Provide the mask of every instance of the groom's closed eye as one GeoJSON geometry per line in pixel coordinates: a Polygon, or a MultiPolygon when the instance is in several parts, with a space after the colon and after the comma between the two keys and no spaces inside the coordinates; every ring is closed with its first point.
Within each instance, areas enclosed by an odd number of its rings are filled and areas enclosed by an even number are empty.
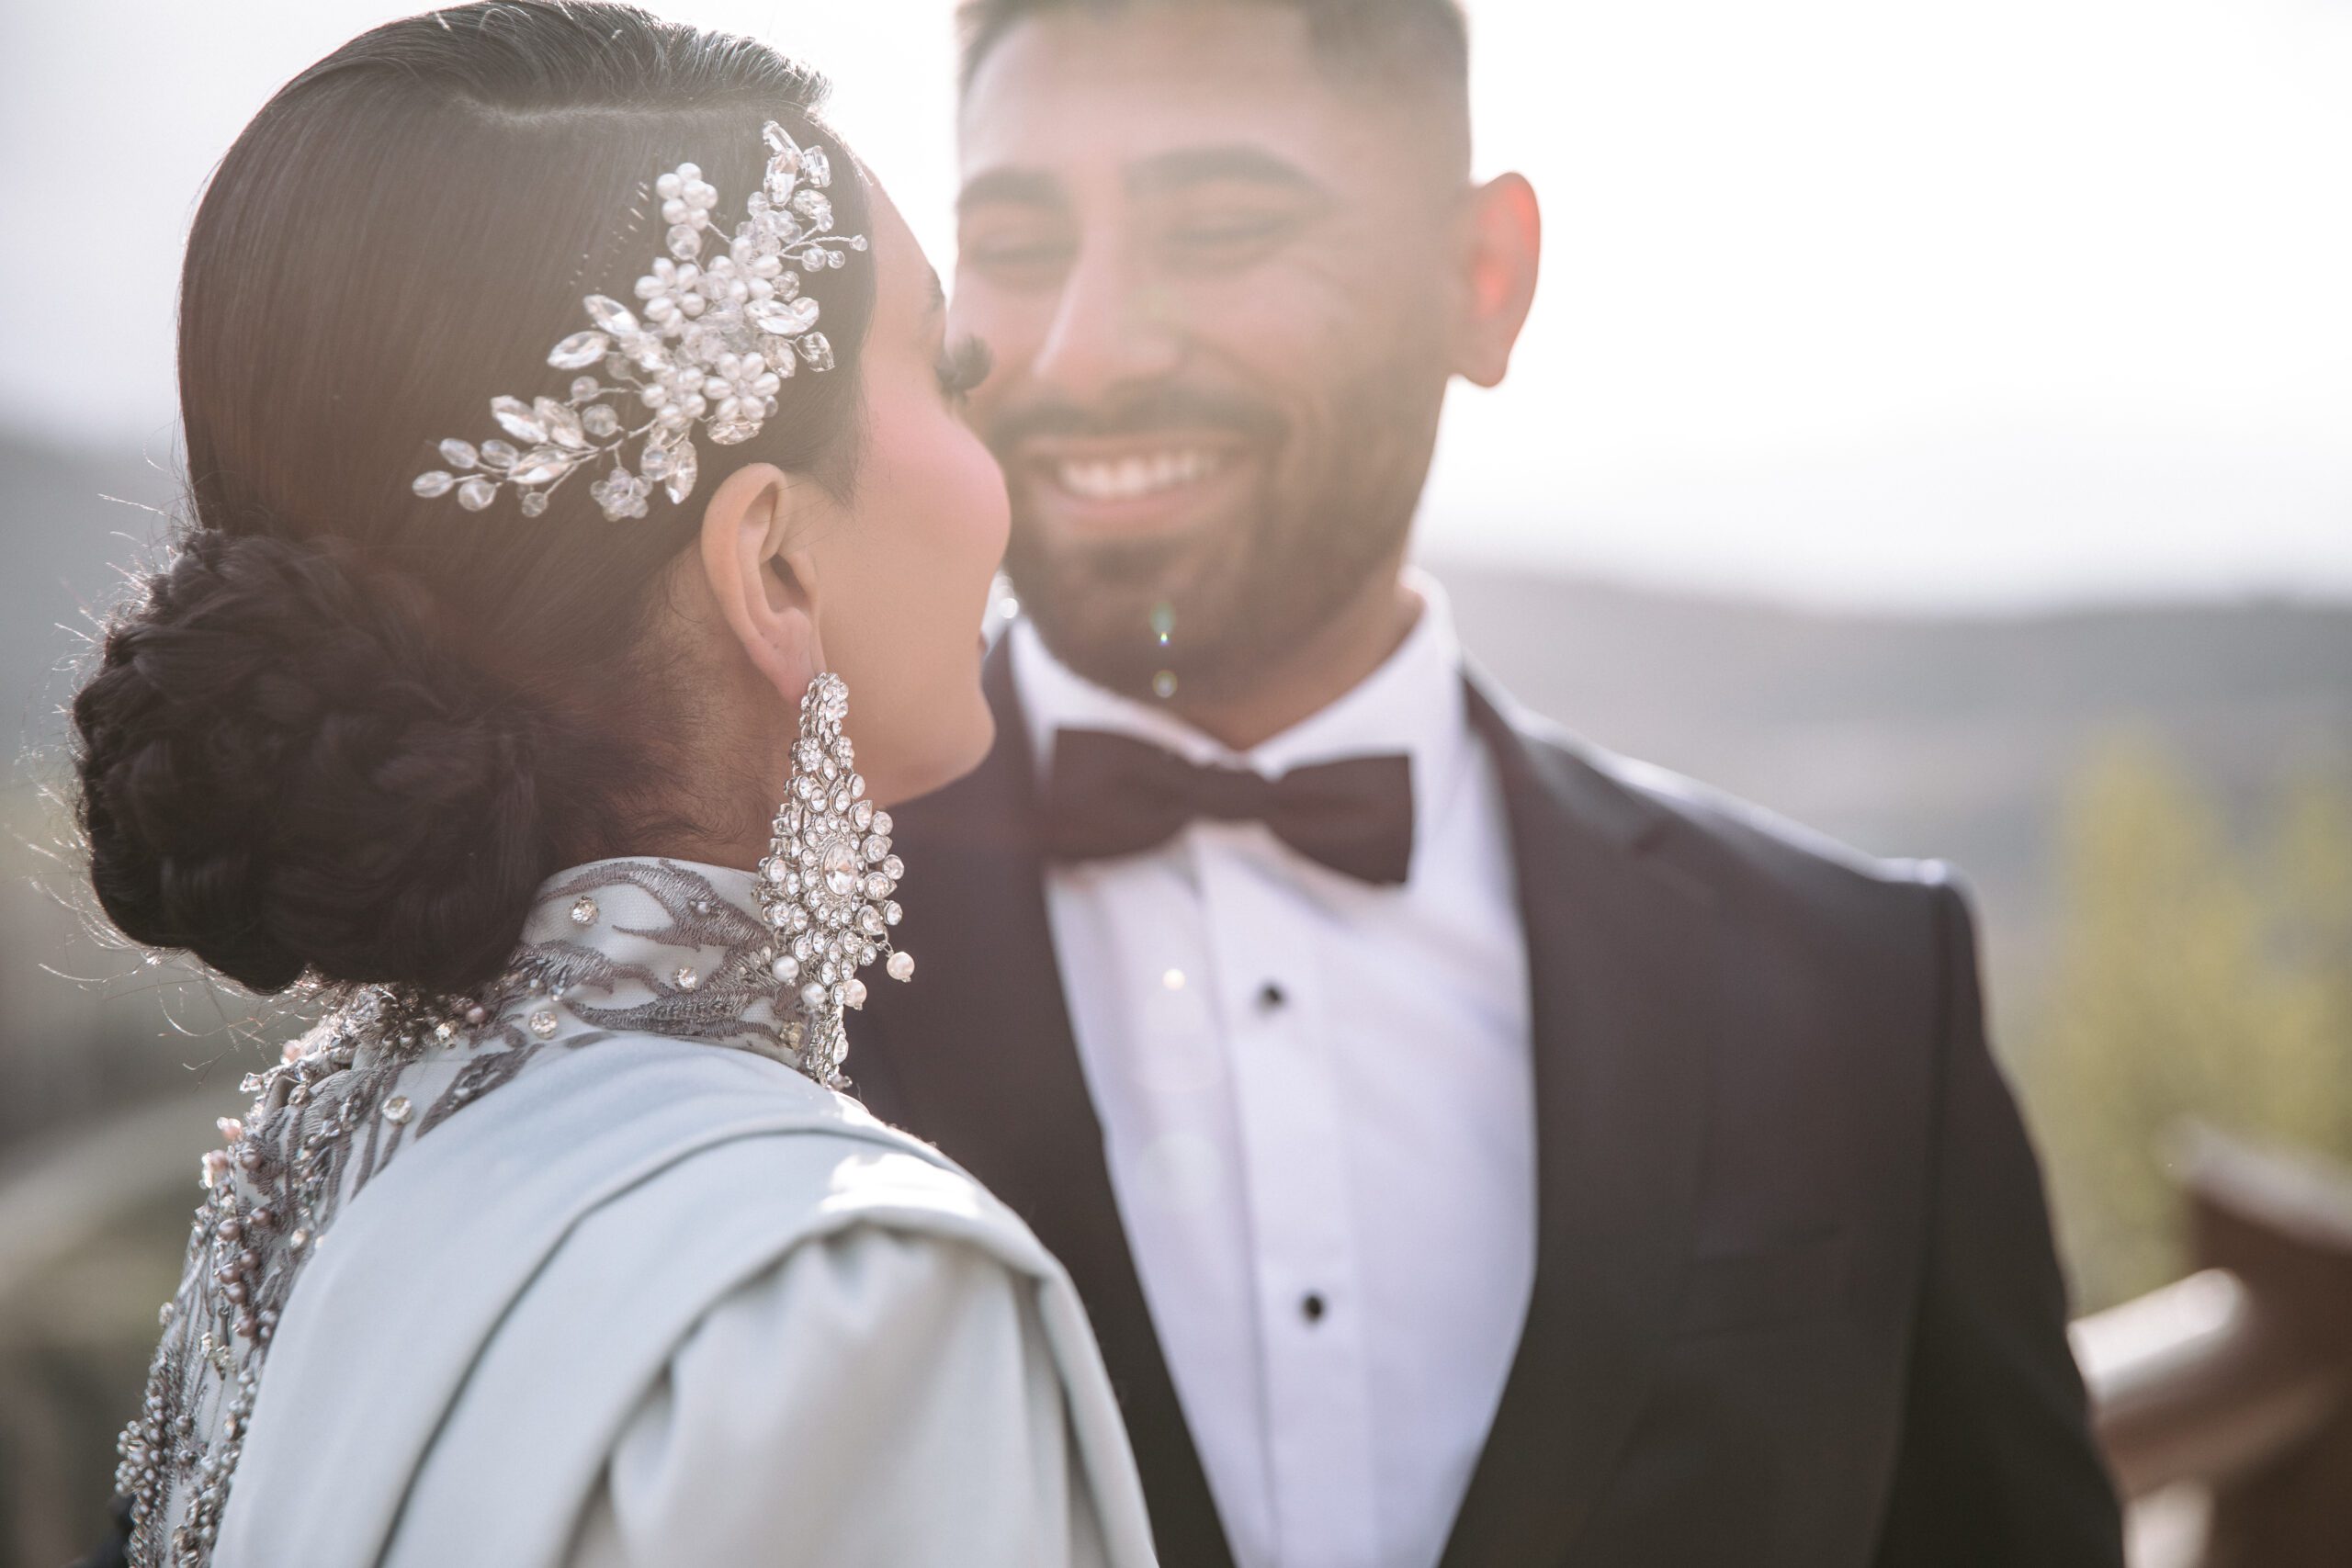
{"type": "Polygon", "coordinates": [[[967,182],[957,198],[959,265],[983,276],[1000,287],[1018,289],[1050,286],[1057,280],[1074,257],[1078,238],[1058,180],[1038,170],[1001,168],[985,171],[967,182]]]}
{"type": "Polygon", "coordinates": [[[1313,215],[1295,204],[1246,198],[1209,199],[1186,198],[1157,226],[1155,251],[1172,269],[1182,271],[1221,271],[1245,266],[1266,256],[1295,236],[1313,215]]]}
{"type": "Polygon", "coordinates": [[[1174,270],[1220,270],[1248,265],[1269,255],[1331,209],[1334,197],[1322,183],[1289,161],[1255,146],[1236,145],[1182,149],[1142,161],[1126,174],[1127,195],[1146,222],[1159,258],[1174,270]]]}
{"type": "Polygon", "coordinates": [[[1060,279],[1076,254],[1076,240],[1067,222],[1023,216],[1011,220],[984,220],[967,225],[958,243],[961,265],[1002,288],[1018,289],[1049,287],[1060,279]]]}

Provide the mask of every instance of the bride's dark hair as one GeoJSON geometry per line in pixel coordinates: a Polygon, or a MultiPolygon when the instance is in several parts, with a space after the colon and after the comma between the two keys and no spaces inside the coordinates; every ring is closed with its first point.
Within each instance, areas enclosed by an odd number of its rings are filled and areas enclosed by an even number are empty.
{"type": "MultiPolygon", "coordinates": [[[[766,47],[614,6],[497,0],[404,19],[359,37],[288,83],[246,128],[216,171],[197,214],[183,271],[178,348],[189,502],[174,558],[106,630],[101,663],[74,699],[79,816],[102,908],[134,941],[189,952],[239,983],[269,992],[305,977],[460,989],[493,976],[512,951],[538,883],[563,864],[638,847],[682,786],[668,768],[691,707],[645,637],[666,567],[695,537],[702,498],[607,522],[578,474],[532,519],[505,493],[481,513],[410,492],[444,435],[483,435],[492,396],[560,389],[548,347],[582,324],[583,293],[626,293],[662,243],[648,181],[684,161],[698,162],[731,212],[759,185],[765,119],[832,153],[837,230],[866,233],[869,201],[855,163],[815,117],[822,79],[766,47]]],[[[817,288],[839,367],[787,379],[762,436],[727,455],[774,463],[844,492],[854,478],[860,408],[857,361],[875,299],[871,252],[817,288]]]]}

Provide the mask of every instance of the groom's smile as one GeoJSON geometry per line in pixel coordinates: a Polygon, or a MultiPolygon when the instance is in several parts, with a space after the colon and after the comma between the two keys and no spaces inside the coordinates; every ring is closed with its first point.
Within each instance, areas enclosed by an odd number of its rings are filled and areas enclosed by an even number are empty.
{"type": "Polygon", "coordinates": [[[1125,536],[1187,531],[1220,502],[1237,499],[1236,473],[1249,461],[1245,450],[1217,437],[1175,435],[1155,440],[1042,440],[1024,444],[1016,454],[1025,487],[1035,487],[1032,502],[1042,510],[1041,524],[1068,533],[1125,536]]]}
{"type": "Polygon", "coordinates": [[[1226,536],[1248,512],[1283,447],[1287,423],[1279,413],[1255,400],[1162,386],[1136,394],[1115,394],[1085,406],[1050,393],[1001,400],[980,426],[1001,461],[1028,527],[1051,549],[1072,550],[1097,544],[1226,536]]]}
{"type": "Polygon", "coordinates": [[[1169,381],[1110,391],[1082,403],[1034,372],[1027,387],[989,401],[979,413],[980,429],[1008,473],[1008,484],[1030,530],[1055,550],[1230,536],[1237,519],[1245,517],[1284,444],[1289,422],[1258,397],[1169,381]]]}

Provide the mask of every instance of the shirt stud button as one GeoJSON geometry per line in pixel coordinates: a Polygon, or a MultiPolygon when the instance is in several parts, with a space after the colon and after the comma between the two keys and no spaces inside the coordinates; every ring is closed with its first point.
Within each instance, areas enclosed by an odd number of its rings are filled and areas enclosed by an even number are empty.
{"type": "Polygon", "coordinates": [[[1258,993],[1257,1000],[1261,1011],[1271,1012],[1279,1010],[1286,1004],[1288,998],[1285,991],[1278,983],[1269,980],[1262,984],[1258,993]]]}
{"type": "Polygon", "coordinates": [[[1321,1293],[1309,1292],[1301,1302],[1302,1314],[1308,1324],[1319,1323],[1327,1312],[1327,1302],[1321,1293]]]}

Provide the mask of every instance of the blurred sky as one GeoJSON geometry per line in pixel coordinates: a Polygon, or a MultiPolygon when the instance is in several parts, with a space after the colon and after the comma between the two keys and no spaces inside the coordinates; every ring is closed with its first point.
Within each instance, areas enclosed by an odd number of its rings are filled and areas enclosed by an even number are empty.
{"type": "MultiPolygon", "coordinates": [[[[2025,605],[2055,600],[2267,592],[2352,597],[2352,0],[1472,0],[1479,165],[1528,172],[1545,201],[1548,234],[1542,290],[1510,379],[1495,393],[1456,392],[1424,517],[1430,553],[1535,562],[1647,582],[1885,608],[2025,605]]],[[[171,453],[170,321],[179,247],[202,178],[275,85],[359,29],[411,8],[383,0],[0,0],[1,422],[85,443],[171,453]]],[[[835,75],[837,123],[891,188],[944,268],[952,250],[952,52],[946,0],[682,0],[657,10],[769,38],[835,75]]]]}

